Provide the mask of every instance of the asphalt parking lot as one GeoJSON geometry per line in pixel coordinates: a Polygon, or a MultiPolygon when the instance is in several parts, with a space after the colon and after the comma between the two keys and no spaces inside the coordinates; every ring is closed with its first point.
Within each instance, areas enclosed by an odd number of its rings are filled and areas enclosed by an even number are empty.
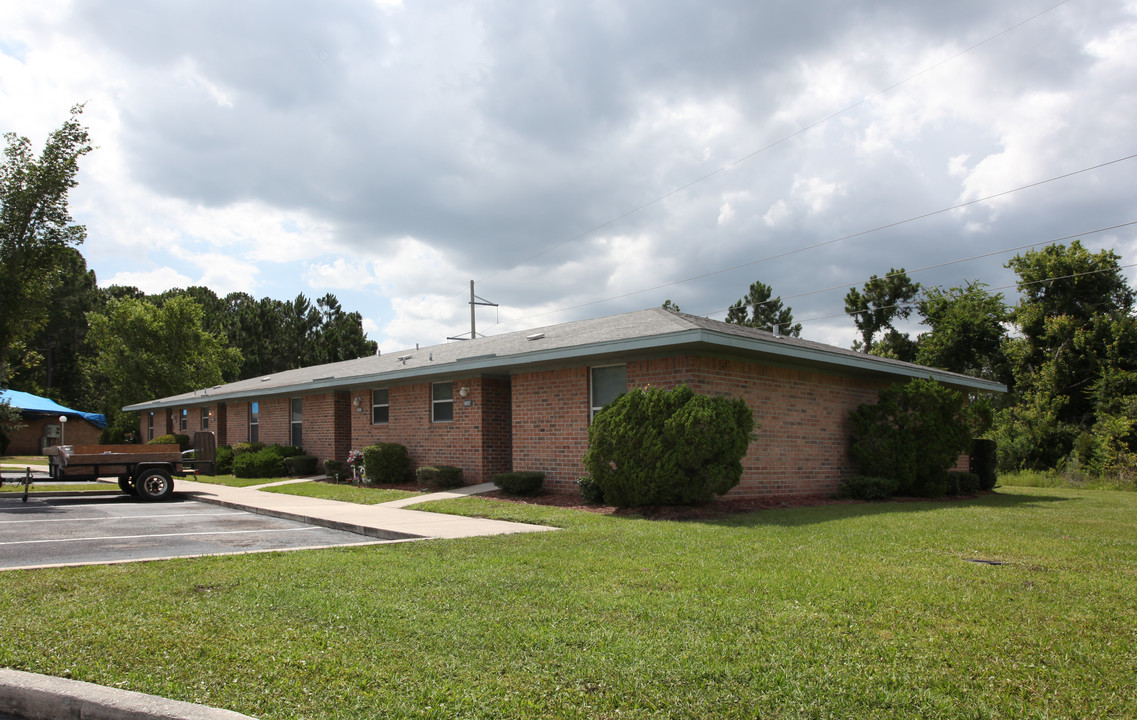
{"type": "Polygon", "coordinates": [[[103,564],[168,558],[247,553],[372,544],[383,541],[352,533],[222,507],[175,496],[170,502],[146,503],[124,495],[91,498],[34,498],[23,504],[18,497],[0,497],[0,570],[68,565],[103,564]]]}

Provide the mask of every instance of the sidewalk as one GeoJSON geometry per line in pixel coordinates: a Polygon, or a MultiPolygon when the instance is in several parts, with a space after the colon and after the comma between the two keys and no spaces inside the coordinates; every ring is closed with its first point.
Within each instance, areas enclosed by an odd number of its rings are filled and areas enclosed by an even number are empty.
{"type": "Polygon", "coordinates": [[[460,516],[404,509],[404,506],[441,499],[466,496],[495,489],[492,484],[470,486],[453,491],[428,494],[377,505],[366,505],[287,494],[264,492],[253,487],[239,488],[180,479],[175,480],[175,490],[199,501],[351,532],[382,539],[446,539],[547,531],[556,528],[513,522],[460,516]]]}

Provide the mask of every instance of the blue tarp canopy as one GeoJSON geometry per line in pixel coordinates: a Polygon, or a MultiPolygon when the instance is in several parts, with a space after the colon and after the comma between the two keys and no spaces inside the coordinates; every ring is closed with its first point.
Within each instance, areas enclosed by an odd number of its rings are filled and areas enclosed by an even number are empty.
{"type": "Polygon", "coordinates": [[[101,429],[106,427],[106,420],[103,414],[81,412],[67,408],[50,399],[37,396],[25,392],[10,390],[0,390],[0,403],[8,402],[12,407],[21,409],[21,414],[27,416],[60,416],[77,417],[87,420],[101,429]]]}

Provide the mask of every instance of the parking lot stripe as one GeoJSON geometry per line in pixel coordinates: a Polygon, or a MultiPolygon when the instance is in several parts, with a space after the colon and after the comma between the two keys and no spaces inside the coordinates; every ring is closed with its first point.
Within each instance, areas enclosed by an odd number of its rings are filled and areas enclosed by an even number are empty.
{"type": "Polygon", "coordinates": [[[171,537],[183,537],[209,535],[251,534],[279,532],[305,532],[323,529],[314,526],[308,527],[276,529],[221,531],[212,531],[188,533],[178,533],[114,536],[89,537],[79,538],[59,538],[49,539],[0,542],[0,546],[88,541],[136,539],[171,537]]]}
{"type": "Polygon", "coordinates": [[[240,515],[243,513],[230,511],[231,512],[205,513],[187,513],[132,516],[115,516],[72,518],[41,518],[30,520],[0,520],[0,525],[58,522],[78,522],[89,523],[95,521],[115,521],[162,518],[189,517],[199,518],[203,517],[226,516],[240,515]]]}

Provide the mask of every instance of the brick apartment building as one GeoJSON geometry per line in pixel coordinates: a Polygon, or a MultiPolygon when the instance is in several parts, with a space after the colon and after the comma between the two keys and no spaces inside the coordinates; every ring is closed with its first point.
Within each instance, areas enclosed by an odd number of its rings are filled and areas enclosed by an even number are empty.
{"type": "Polygon", "coordinates": [[[467,483],[487,482],[495,472],[536,469],[546,473],[546,488],[574,492],[587,445],[587,429],[593,414],[628,387],[689,385],[696,393],[743,397],[753,411],[758,428],[733,496],[768,496],[830,493],[853,469],[848,453],[848,414],[860,404],[874,401],[880,388],[916,377],[931,378],[970,394],[1006,391],[1002,384],[657,308],[277,373],[129,406],[125,410],[142,412],[140,433],[143,440],[171,432],[214,431],[219,445],[247,441],[299,445],[322,460],[346,458],[349,452],[382,441],[406,445],[414,465],[444,464],[462,467],[467,483]]]}

